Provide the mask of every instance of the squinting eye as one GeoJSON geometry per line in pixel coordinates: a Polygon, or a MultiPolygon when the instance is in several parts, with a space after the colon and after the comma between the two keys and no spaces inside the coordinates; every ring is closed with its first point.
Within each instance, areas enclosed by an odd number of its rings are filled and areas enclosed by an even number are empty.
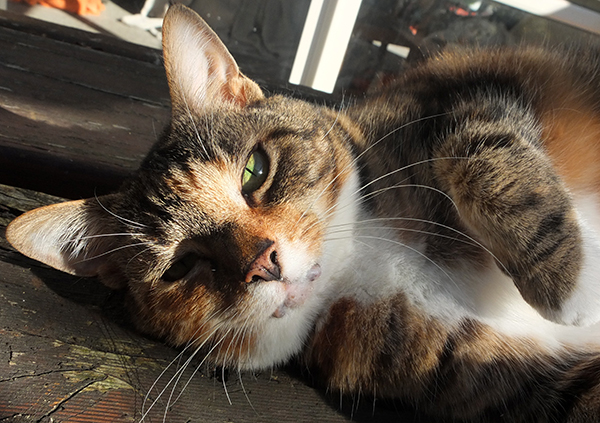
{"type": "Polygon", "coordinates": [[[261,187],[267,178],[269,169],[269,164],[266,155],[258,150],[251,155],[246,164],[242,177],[242,192],[245,194],[249,194],[255,191],[261,187]]]}
{"type": "Polygon", "coordinates": [[[193,253],[187,253],[179,259],[172,264],[163,275],[161,279],[167,282],[174,282],[179,280],[186,276],[194,267],[200,258],[197,254],[193,253]]]}

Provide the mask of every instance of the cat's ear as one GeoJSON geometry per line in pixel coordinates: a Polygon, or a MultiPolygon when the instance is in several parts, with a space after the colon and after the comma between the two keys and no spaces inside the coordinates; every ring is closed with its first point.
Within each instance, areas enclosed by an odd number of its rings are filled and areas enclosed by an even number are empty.
{"type": "Polygon", "coordinates": [[[214,32],[195,12],[180,4],[175,4],[169,8],[163,22],[163,52],[173,109],[179,111],[192,111],[202,114],[214,107],[221,105],[243,107],[264,97],[258,85],[242,74],[233,58],[225,46],[214,32]]]}
{"type": "Polygon", "coordinates": [[[43,207],[26,212],[11,222],[6,229],[6,237],[10,244],[23,254],[59,270],[78,276],[99,276],[104,283],[110,287],[116,289],[123,287],[125,283],[124,278],[116,277],[118,272],[108,253],[115,248],[112,237],[103,235],[109,231],[106,214],[95,199],[88,199],[61,203],[43,207]]]}

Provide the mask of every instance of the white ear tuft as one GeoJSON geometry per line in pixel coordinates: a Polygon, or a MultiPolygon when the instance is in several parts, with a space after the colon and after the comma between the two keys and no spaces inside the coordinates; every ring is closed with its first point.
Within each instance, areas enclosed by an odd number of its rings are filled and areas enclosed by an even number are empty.
{"type": "Polygon", "coordinates": [[[180,4],[175,4],[169,8],[163,23],[163,52],[174,111],[183,107],[198,113],[204,113],[210,108],[220,105],[243,107],[264,97],[262,92],[256,84],[241,73],[235,61],[225,46],[214,32],[195,12],[180,4]]]}
{"type": "MultiPolygon", "coordinates": [[[[32,210],[18,217],[9,224],[6,230],[6,238],[16,249],[25,255],[64,272],[80,276],[102,276],[107,273],[115,273],[111,270],[113,266],[105,253],[115,247],[111,243],[111,237],[94,237],[109,229],[103,223],[104,219],[98,207],[93,205],[94,200],[80,200],[56,204],[32,210]]],[[[111,287],[116,288],[122,286],[112,281],[104,281],[111,287]]]]}

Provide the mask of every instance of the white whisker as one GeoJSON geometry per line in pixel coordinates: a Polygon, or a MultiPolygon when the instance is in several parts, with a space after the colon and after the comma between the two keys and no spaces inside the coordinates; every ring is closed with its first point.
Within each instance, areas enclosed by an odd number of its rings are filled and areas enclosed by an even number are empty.
{"type": "MultiPolygon", "coordinates": [[[[191,355],[180,369],[178,369],[145,412],[143,412],[140,422],[144,420],[148,414],[158,401],[163,395],[171,384],[175,381],[175,386],[176,386],[186,368],[191,362],[196,355],[200,352],[202,348],[221,327],[222,325],[215,328],[211,334],[205,339],[200,346],[196,347],[195,351],[191,355]]],[[[148,391],[142,409],[144,410],[146,399],[147,401],[148,396],[157,383],[171,365],[180,358],[183,353],[183,350],[177,357],[173,359],[169,365],[164,369],[148,391]]],[[[205,357],[198,366],[198,368],[202,365],[215,348],[221,343],[228,333],[228,330],[223,336],[208,352],[205,357]]],[[[168,404],[165,412],[165,414],[168,410],[168,404]]]]}
{"type": "Polygon", "coordinates": [[[128,260],[126,265],[125,268],[127,270],[132,261],[138,257],[140,255],[152,249],[153,248],[151,244],[149,247],[143,249],[139,252],[137,253],[128,260]]]}
{"type": "MultiPolygon", "coordinates": [[[[159,381],[176,361],[180,361],[186,351],[194,345],[196,341],[196,335],[205,327],[207,323],[214,319],[217,319],[217,316],[225,314],[230,308],[230,306],[224,310],[214,312],[206,318],[204,323],[198,327],[185,346],[179,353],[165,368],[155,380],[147,392],[142,405],[142,411],[143,411],[150,394],[159,381]]],[[[224,321],[216,325],[214,329],[196,349],[193,355],[195,355],[211,338],[224,324],[224,321]]],[[[174,378],[180,370],[178,362],[177,368],[174,378]]],[[[166,385],[167,388],[169,386],[172,380],[166,385]]],[[[183,367],[185,370],[187,360],[183,367]]],[[[159,399],[157,398],[155,402],[159,399]]]]}
{"type": "Polygon", "coordinates": [[[330,127],[321,139],[325,139],[333,129],[337,123],[339,119],[339,117],[343,108],[343,97],[340,103],[339,108],[334,121],[330,127]]]}
{"type": "Polygon", "coordinates": [[[149,226],[127,219],[122,217],[116,214],[103,205],[98,196],[94,192],[94,197],[97,202],[105,212],[106,212],[120,221],[124,222],[136,227],[141,228],[146,228],[149,226]]]}
{"type": "Polygon", "coordinates": [[[341,169],[338,173],[323,189],[305,211],[301,215],[296,223],[299,223],[306,214],[316,203],[335,181],[347,170],[352,166],[356,165],[360,158],[380,143],[398,131],[414,124],[427,120],[451,114],[451,111],[417,119],[400,126],[387,133],[378,140],[371,144],[363,151],[359,154],[347,165],[341,169]]]}
{"type": "Polygon", "coordinates": [[[130,244],[118,247],[97,255],[91,257],[87,257],[81,260],[79,260],[75,263],[80,263],[96,259],[113,253],[121,250],[138,246],[147,245],[151,245],[151,243],[149,242],[140,242],[142,243],[138,243],[130,244]]]}
{"type": "MultiPolygon", "coordinates": [[[[431,232],[401,228],[385,227],[385,229],[400,229],[408,231],[415,231],[430,235],[440,236],[462,242],[479,247],[493,258],[502,268],[505,273],[510,276],[510,273],[506,267],[492,251],[476,239],[470,236],[466,233],[450,226],[433,221],[424,219],[405,217],[389,217],[383,218],[373,218],[360,220],[358,223],[394,221],[409,221],[433,225],[449,230],[458,234],[472,242],[468,243],[466,241],[431,232]]],[[[333,225],[330,227],[342,226],[344,225],[333,225]]]]}
{"type": "MultiPolygon", "coordinates": [[[[165,423],[168,412],[175,402],[172,402],[173,395],[185,371],[189,366],[193,360],[196,356],[201,350],[203,343],[201,346],[197,347],[187,360],[176,371],[173,377],[169,381],[157,399],[165,392],[171,384],[171,391],[167,400],[163,417],[163,423],[165,423]]],[[[183,391],[181,389],[179,396],[183,391]]]]}
{"type": "MultiPolygon", "coordinates": [[[[359,230],[372,229],[382,229],[394,231],[398,231],[418,233],[433,236],[450,240],[460,242],[467,245],[475,246],[485,248],[478,244],[474,242],[469,241],[447,235],[441,234],[435,232],[427,231],[416,229],[409,228],[389,227],[381,228],[383,227],[365,227],[361,226],[359,230]]],[[[336,234],[355,230],[354,229],[347,229],[339,229],[328,233],[330,234],[336,234]]]]}
{"type": "Polygon", "coordinates": [[[104,238],[109,237],[115,237],[128,236],[133,237],[143,235],[139,233],[124,232],[126,233],[112,233],[102,234],[90,235],[79,237],[74,238],[63,241],[65,242],[60,243],[59,248],[63,248],[65,246],[69,244],[75,244],[84,241],[92,239],[104,238]]]}
{"type": "MultiPolygon", "coordinates": [[[[405,184],[401,183],[377,190],[360,197],[356,200],[366,199],[378,194],[392,189],[401,188],[414,187],[418,188],[429,189],[442,195],[449,200],[458,212],[458,207],[451,197],[446,193],[434,187],[418,184],[405,184]]],[[[385,178],[405,170],[411,167],[439,160],[460,159],[468,159],[465,157],[441,157],[443,158],[438,158],[423,160],[394,170],[382,175],[357,189],[353,194],[354,195],[359,193],[371,185],[385,178]]],[[[335,209],[337,206],[335,204],[324,212],[325,218],[327,217],[329,212],[335,209]]]]}
{"type": "MultiPolygon", "coordinates": [[[[188,379],[180,391],[179,395],[178,395],[171,404],[175,404],[179,399],[193,378],[198,372],[200,369],[202,364],[203,364],[210,354],[214,349],[213,347],[207,354],[205,357],[192,373],[192,374],[188,379]]],[[[233,330],[231,328],[227,330],[227,331],[223,337],[220,342],[222,342],[227,335],[233,330]]],[[[222,313],[223,315],[225,311],[229,310],[230,306],[222,313]]],[[[223,326],[224,324],[223,322],[219,328],[223,326]]],[[[179,377],[177,382],[178,383],[179,381],[179,377]]],[[[210,335],[211,337],[214,333],[210,335]]],[[[229,351],[229,346],[228,349],[229,351]]]]}
{"type": "Polygon", "coordinates": [[[250,400],[250,399],[243,383],[241,373],[239,369],[238,370],[238,379],[240,383],[240,385],[247,401],[250,406],[255,413],[258,418],[259,414],[255,408],[250,400]]]}
{"type": "Polygon", "coordinates": [[[225,370],[225,366],[222,366],[221,371],[221,377],[224,390],[226,397],[229,403],[229,405],[233,405],[226,385],[225,370]]]}
{"type": "MultiPolygon", "coordinates": [[[[428,189],[438,193],[448,199],[457,211],[458,213],[458,207],[451,197],[446,193],[436,188],[427,185],[413,184],[403,184],[401,181],[399,184],[379,189],[371,193],[369,193],[357,198],[357,203],[350,204],[338,209],[338,204],[334,204],[324,211],[323,214],[318,221],[314,222],[303,230],[303,234],[307,233],[312,227],[326,219],[335,211],[341,211],[348,207],[349,207],[364,203],[367,199],[380,194],[389,190],[401,188],[417,188],[428,189]]],[[[411,167],[417,165],[439,160],[458,159],[467,159],[463,157],[444,157],[442,158],[428,159],[411,164],[387,173],[373,180],[356,190],[352,195],[356,195],[372,184],[380,180],[411,167]]],[[[301,215],[304,216],[306,211],[301,215]]],[[[300,219],[296,222],[299,223],[300,219]]]]}
{"type": "MultiPolygon", "coordinates": [[[[189,118],[190,122],[190,126],[193,127],[195,133],[198,141],[203,150],[205,154],[205,158],[208,160],[209,156],[208,152],[200,135],[190,108],[186,97],[184,96],[183,95],[183,100],[185,107],[187,115],[189,118]]],[[[180,91],[182,89],[181,85],[180,87],[180,91]]]]}
{"type": "Polygon", "coordinates": [[[459,286],[449,274],[440,265],[423,253],[419,251],[419,250],[399,241],[393,240],[387,238],[367,235],[357,235],[357,238],[370,239],[385,241],[402,247],[410,250],[414,252],[424,258],[440,270],[454,285],[459,286]]]}

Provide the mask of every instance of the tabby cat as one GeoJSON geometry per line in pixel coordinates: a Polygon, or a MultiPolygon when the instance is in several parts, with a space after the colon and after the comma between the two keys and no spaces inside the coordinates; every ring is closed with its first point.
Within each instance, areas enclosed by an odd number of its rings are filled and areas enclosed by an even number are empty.
{"type": "Polygon", "coordinates": [[[551,422],[600,422],[600,312],[600,77],[600,50],[588,48],[564,53],[532,48],[448,51],[408,71],[383,91],[338,111],[278,95],[267,98],[256,84],[243,75],[221,41],[194,12],[178,4],[170,9],[164,21],[164,56],[173,109],[171,123],[133,177],[115,194],[40,208],[17,218],[7,229],[7,239],[22,253],[71,274],[98,277],[110,287],[128,289],[138,327],[179,347],[191,341],[216,364],[239,369],[265,369],[297,358],[323,377],[330,389],[399,399],[433,415],[464,421],[551,422]]]}

